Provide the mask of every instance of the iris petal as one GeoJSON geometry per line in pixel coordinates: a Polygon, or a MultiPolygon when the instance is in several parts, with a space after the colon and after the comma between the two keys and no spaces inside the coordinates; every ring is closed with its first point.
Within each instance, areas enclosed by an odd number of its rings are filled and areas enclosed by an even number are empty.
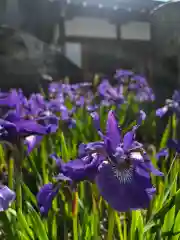
{"type": "Polygon", "coordinates": [[[125,183],[120,181],[115,175],[111,164],[105,164],[100,168],[99,173],[96,178],[96,182],[100,193],[103,197],[115,210],[123,212],[123,211],[127,211],[133,209],[140,209],[147,208],[149,205],[150,201],[152,197],[152,191],[150,195],[146,190],[152,188],[152,185],[150,179],[138,174],[137,172],[133,172],[132,179],[132,181],[128,181],[125,183]]]}
{"type": "Polygon", "coordinates": [[[12,202],[15,200],[16,194],[6,186],[2,186],[1,184],[0,189],[0,212],[3,211],[7,210],[12,202]]]}
{"type": "Polygon", "coordinates": [[[71,179],[76,182],[87,180],[93,181],[98,169],[99,159],[97,158],[93,158],[90,156],[86,156],[85,158],[73,160],[66,163],[62,164],[61,169],[61,173],[65,176],[71,179]]]}
{"type": "Polygon", "coordinates": [[[115,150],[120,143],[121,139],[120,132],[118,126],[117,120],[115,118],[113,111],[109,111],[108,116],[106,130],[106,135],[109,140],[110,138],[111,144],[111,146],[114,151],[115,151],[115,150]]]}
{"type": "Polygon", "coordinates": [[[97,112],[93,112],[92,114],[91,112],[91,117],[93,118],[93,122],[95,127],[99,132],[100,128],[100,121],[99,116],[97,112]]]}
{"type": "Polygon", "coordinates": [[[137,125],[140,126],[142,124],[142,120],[143,122],[146,118],[146,113],[145,112],[141,110],[139,113],[139,116],[137,121],[137,125]]]}
{"type": "Polygon", "coordinates": [[[39,206],[41,214],[44,216],[47,216],[49,211],[52,206],[52,202],[55,197],[57,194],[60,188],[60,185],[54,186],[53,184],[49,183],[50,184],[45,184],[40,190],[37,195],[38,206],[39,206]]]}
{"type": "Polygon", "coordinates": [[[134,137],[134,131],[133,130],[128,132],[127,132],[124,137],[123,142],[123,147],[125,151],[126,151],[131,148],[133,143],[134,137]]]}
{"type": "Polygon", "coordinates": [[[154,167],[151,161],[146,161],[148,162],[141,163],[139,166],[139,168],[146,170],[147,172],[151,172],[153,175],[158,176],[164,176],[164,174],[154,167]]]}
{"type": "Polygon", "coordinates": [[[32,120],[22,120],[18,122],[16,122],[16,126],[19,132],[20,132],[25,135],[28,134],[26,135],[33,134],[43,134],[41,135],[47,134],[47,129],[46,127],[39,124],[32,120]]]}
{"type": "Polygon", "coordinates": [[[167,113],[168,109],[168,107],[166,106],[163,107],[156,110],[156,116],[161,117],[162,117],[167,113]]]}
{"type": "Polygon", "coordinates": [[[25,138],[25,143],[27,146],[28,151],[27,149],[29,155],[30,151],[31,153],[33,149],[38,145],[39,145],[43,138],[43,136],[33,135],[31,135],[25,138]]]}
{"type": "Polygon", "coordinates": [[[161,149],[156,155],[156,158],[159,159],[161,157],[167,157],[169,153],[168,154],[168,149],[166,148],[161,149]]]}
{"type": "Polygon", "coordinates": [[[104,155],[106,155],[106,153],[104,147],[104,142],[97,141],[99,142],[91,142],[87,144],[82,144],[79,146],[79,150],[80,156],[85,155],[87,155],[89,153],[94,153],[92,152],[100,153],[104,155]]]}

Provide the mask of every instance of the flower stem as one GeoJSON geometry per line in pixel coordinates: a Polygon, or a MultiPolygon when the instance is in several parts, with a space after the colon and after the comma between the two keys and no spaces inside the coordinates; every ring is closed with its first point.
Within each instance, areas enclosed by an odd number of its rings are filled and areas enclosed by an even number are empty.
{"type": "Polygon", "coordinates": [[[51,222],[51,225],[52,239],[53,240],[57,239],[57,215],[58,214],[54,214],[55,211],[57,213],[57,199],[58,198],[54,199],[53,204],[53,211],[54,209],[52,218],[51,222]]]}
{"type": "MultiPolygon", "coordinates": [[[[14,159],[10,157],[8,161],[8,186],[12,191],[14,188],[14,159]]],[[[15,208],[15,204],[14,201],[11,205],[11,208],[15,208]]]]}
{"type": "Polygon", "coordinates": [[[124,219],[123,230],[124,236],[124,240],[127,240],[127,224],[126,217],[126,213],[124,213],[124,219]]]}
{"type": "Polygon", "coordinates": [[[13,189],[13,182],[14,168],[14,159],[12,158],[10,158],[8,164],[8,185],[10,189],[13,189]]]}
{"type": "Polygon", "coordinates": [[[71,207],[73,207],[72,211],[73,223],[73,240],[78,240],[78,192],[74,192],[73,206],[71,207]]]}
{"type": "Polygon", "coordinates": [[[48,180],[47,167],[46,169],[47,159],[46,147],[45,144],[46,144],[45,139],[44,141],[41,145],[41,160],[42,158],[41,162],[42,160],[41,164],[43,179],[43,183],[46,184],[49,182],[48,180]]]}
{"type": "Polygon", "coordinates": [[[73,238],[74,240],[78,240],[78,236],[77,225],[78,224],[77,221],[77,216],[74,216],[73,219],[73,238]]]}
{"type": "Polygon", "coordinates": [[[114,233],[115,216],[115,215],[114,211],[109,205],[108,210],[108,227],[107,240],[112,240],[114,239],[113,234],[114,236],[113,232],[114,233]]]}
{"type": "Polygon", "coordinates": [[[17,210],[22,210],[22,188],[21,184],[22,178],[22,171],[21,169],[15,174],[17,174],[16,179],[16,206],[17,210]]]}
{"type": "Polygon", "coordinates": [[[99,223],[98,215],[97,202],[94,195],[93,197],[92,195],[93,207],[93,218],[92,222],[93,230],[92,228],[93,235],[93,239],[96,240],[100,239],[98,232],[98,227],[99,227],[98,223],[99,223]]]}
{"type": "Polygon", "coordinates": [[[115,213],[116,224],[118,232],[119,239],[123,240],[123,236],[121,220],[117,213],[115,213]]]}

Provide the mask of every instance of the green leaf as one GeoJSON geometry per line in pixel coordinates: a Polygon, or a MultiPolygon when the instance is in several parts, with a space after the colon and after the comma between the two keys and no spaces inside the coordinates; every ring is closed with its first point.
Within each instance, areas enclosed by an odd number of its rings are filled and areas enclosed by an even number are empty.
{"type": "Polygon", "coordinates": [[[29,214],[31,219],[32,225],[33,230],[36,235],[36,237],[40,240],[49,240],[48,237],[45,226],[44,226],[43,222],[37,212],[29,205],[29,207],[28,205],[30,211],[29,214]]]}
{"type": "Polygon", "coordinates": [[[175,211],[175,206],[173,206],[168,212],[165,216],[164,223],[162,227],[162,232],[167,232],[171,231],[172,228],[174,223],[175,211]]]}
{"type": "Polygon", "coordinates": [[[160,145],[160,149],[165,148],[170,134],[171,128],[171,118],[169,118],[169,120],[164,132],[161,139],[160,145]]]}
{"type": "Polygon", "coordinates": [[[3,230],[4,234],[5,232],[6,239],[15,239],[16,237],[16,233],[17,232],[13,231],[13,227],[14,227],[16,226],[12,224],[14,223],[13,220],[14,216],[11,217],[13,218],[9,218],[7,214],[4,212],[0,212],[0,229],[3,230]]]}
{"type": "Polygon", "coordinates": [[[18,230],[18,236],[20,240],[30,240],[28,236],[23,233],[22,231],[18,230]]]}
{"type": "Polygon", "coordinates": [[[62,131],[60,135],[61,141],[61,149],[62,157],[64,161],[68,161],[70,159],[69,152],[67,147],[65,138],[63,133],[62,131]]]}
{"type": "Polygon", "coordinates": [[[156,226],[156,223],[155,222],[151,220],[152,221],[150,221],[145,225],[144,230],[144,234],[149,231],[149,230],[155,226],[156,226]]]}
{"type": "Polygon", "coordinates": [[[137,233],[138,235],[138,240],[143,240],[144,227],[142,215],[141,216],[141,211],[133,211],[132,214],[131,230],[131,238],[129,239],[133,240],[136,239],[137,233]]]}
{"type": "Polygon", "coordinates": [[[18,222],[19,222],[21,227],[23,230],[24,231],[27,233],[30,238],[30,239],[34,239],[34,236],[32,231],[28,223],[27,223],[25,215],[20,211],[22,210],[19,210],[17,214],[18,222]]]}
{"type": "Polygon", "coordinates": [[[180,211],[179,211],[176,216],[175,223],[174,222],[173,232],[179,232],[180,230],[180,211]]]}
{"type": "Polygon", "coordinates": [[[36,198],[30,190],[28,186],[24,183],[22,183],[22,186],[27,198],[29,198],[30,201],[36,206],[37,206],[37,202],[36,198]]]}
{"type": "Polygon", "coordinates": [[[167,200],[165,204],[164,202],[164,205],[154,214],[153,215],[151,220],[155,220],[157,221],[158,219],[162,219],[160,220],[164,219],[165,215],[169,212],[172,207],[173,209],[174,204],[176,207],[176,209],[180,209],[180,189],[179,189],[174,196],[172,196],[168,201],[167,200]]]}

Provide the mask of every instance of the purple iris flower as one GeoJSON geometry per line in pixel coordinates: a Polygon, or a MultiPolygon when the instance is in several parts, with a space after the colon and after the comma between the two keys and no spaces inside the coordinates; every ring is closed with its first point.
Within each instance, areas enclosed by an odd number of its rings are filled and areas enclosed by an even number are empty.
{"type": "Polygon", "coordinates": [[[39,140],[39,139],[33,139],[33,145],[32,142],[32,136],[39,136],[39,138],[40,138],[44,135],[49,133],[49,126],[44,126],[40,124],[34,120],[26,120],[17,115],[15,112],[11,112],[9,111],[4,118],[5,119],[0,119],[0,140],[3,141],[10,143],[19,147],[22,142],[25,141],[24,143],[28,146],[28,152],[34,148],[39,140]]]}
{"type": "Polygon", "coordinates": [[[60,98],[55,98],[57,99],[51,99],[48,104],[48,109],[52,109],[50,110],[54,113],[59,113],[61,109],[62,106],[64,106],[64,98],[63,98],[62,102],[60,98]]]}
{"type": "Polygon", "coordinates": [[[1,131],[0,135],[0,139],[3,141],[9,142],[13,144],[19,145],[23,140],[26,146],[29,153],[34,149],[36,145],[40,143],[43,137],[43,135],[56,132],[59,122],[59,118],[54,115],[53,113],[48,110],[48,106],[47,102],[41,94],[32,94],[29,99],[25,98],[22,91],[19,90],[18,95],[18,99],[17,104],[14,110],[8,111],[6,115],[0,120],[1,131]]]}
{"type": "Polygon", "coordinates": [[[47,110],[47,111],[42,112],[39,116],[40,117],[37,117],[36,121],[40,124],[46,127],[48,127],[49,134],[50,133],[55,133],[57,131],[59,124],[59,122],[60,118],[56,116],[56,115],[51,112],[47,110]]]}
{"type": "Polygon", "coordinates": [[[26,137],[33,134],[38,134],[43,135],[47,133],[48,133],[48,128],[41,125],[36,122],[37,121],[31,120],[25,120],[20,118],[14,114],[8,114],[4,119],[0,119],[0,124],[2,132],[1,137],[1,138],[10,142],[14,142],[12,141],[17,137],[26,137]]]}
{"type": "Polygon", "coordinates": [[[75,120],[72,118],[72,114],[75,112],[75,108],[73,108],[70,110],[65,106],[63,102],[61,102],[57,97],[56,99],[52,99],[48,104],[48,109],[49,109],[54,113],[60,114],[60,116],[59,120],[63,121],[62,122],[67,124],[70,128],[75,126],[76,124],[75,120]]]}
{"type": "Polygon", "coordinates": [[[57,195],[60,188],[60,185],[58,184],[54,185],[56,184],[48,183],[50,184],[45,184],[40,190],[37,195],[37,198],[38,206],[40,210],[42,216],[47,216],[49,211],[52,206],[52,202],[56,195],[57,195]]]}
{"type": "Polygon", "coordinates": [[[3,211],[7,210],[13,201],[15,200],[16,194],[6,186],[0,184],[0,212],[3,211]]]}
{"type": "Polygon", "coordinates": [[[152,89],[148,87],[146,87],[142,90],[143,89],[139,89],[136,93],[135,99],[140,102],[150,101],[154,101],[155,100],[155,96],[152,89]]]}
{"type": "MultiPolygon", "coordinates": [[[[37,123],[43,126],[47,129],[47,132],[45,133],[50,133],[48,134],[55,133],[57,131],[59,124],[59,118],[50,112],[48,111],[46,111],[42,114],[36,119],[37,123]]],[[[45,134],[32,134],[34,135],[30,135],[25,138],[24,142],[27,147],[27,153],[29,154],[34,148],[40,144],[45,134]]]]}
{"type": "Polygon", "coordinates": [[[55,178],[57,182],[55,185],[51,184],[52,183],[47,184],[42,187],[37,195],[37,200],[39,208],[40,206],[40,211],[42,215],[47,215],[49,210],[50,209],[52,205],[52,201],[57,194],[60,188],[61,184],[61,182],[68,182],[73,189],[79,182],[86,180],[93,181],[97,173],[99,164],[102,162],[103,158],[98,156],[98,154],[91,154],[75,160],[72,160],[66,163],[63,162],[61,158],[58,158],[56,154],[52,154],[51,157],[55,160],[57,165],[59,169],[59,173],[55,178]]]}
{"type": "Polygon", "coordinates": [[[145,117],[145,115],[141,110],[137,125],[130,131],[123,136],[120,128],[114,115],[113,111],[110,111],[108,115],[106,131],[106,135],[103,135],[99,127],[100,126],[98,116],[97,114],[93,114],[95,125],[98,131],[104,142],[104,147],[105,156],[106,160],[102,161],[98,169],[98,173],[95,179],[97,185],[100,193],[103,197],[112,207],[118,211],[126,211],[134,209],[140,209],[148,207],[153,196],[156,190],[152,185],[151,181],[150,174],[151,173],[158,176],[163,176],[163,173],[154,168],[141,143],[135,141],[135,134],[136,130],[139,126],[145,117]]]}
{"type": "Polygon", "coordinates": [[[86,110],[89,112],[94,112],[95,111],[100,107],[96,104],[92,105],[88,105],[86,108],[86,110]]]}
{"type": "Polygon", "coordinates": [[[29,109],[29,115],[30,115],[34,117],[38,116],[42,112],[47,110],[47,103],[44,98],[41,94],[32,94],[28,100],[27,105],[23,106],[28,108],[26,109],[29,109]]]}
{"type": "Polygon", "coordinates": [[[53,82],[49,84],[48,90],[50,95],[53,95],[57,93],[61,90],[61,83],[55,82],[53,82]]]}
{"type": "Polygon", "coordinates": [[[126,79],[127,79],[135,74],[130,70],[126,70],[120,69],[116,71],[115,78],[118,79],[119,82],[124,83],[125,83],[126,79]]]}
{"type": "Polygon", "coordinates": [[[66,106],[62,105],[60,111],[60,116],[61,114],[60,118],[63,124],[67,126],[69,127],[67,128],[74,128],[76,125],[76,120],[72,118],[73,113],[75,112],[76,108],[72,108],[70,111],[66,106]]]}
{"type": "Polygon", "coordinates": [[[85,101],[84,96],[82,96],[78,97],[78,98],[75,102],[78,107],[83,107],[85,105],[85,101]]]}
{"type": "Polygon", "coordinates": [[[60,174],[55,178],[58,179],[63,180],[65,176],[65,180],[68,178],[71,182],[75,183],[75,184],[85,180],[93,181],[97,173],[99,164],[102,160],[102,157],[95,153],[96,154],[90,154],[78,159],[69,161],[70,162],[65,163],[59,158],[55,155],[51,155],[51,156],[55,161],[56,159],[56,163],[60,169],[60,174]]]}
{"type": "Polygon", "coordinates": [[[166,102],[165,106],[163,106],[163,107],[156,110],[156,116],[163,117],[167,112],[174,113],[175,113],[178,118],[180,117],[180,91],[178,91],[176,90],[173,95],[172,98],[173,99],[167,99],[166,102]]]}
{"type": "Polygon", "coordinates": [[[131,77],[128,87],[128,91],[130,92],[134,92],[135,96],[135,99],[140,102],[149,101],[153,101],[155,100],[155,96],[152,89],[149,86],[147,81],[145,77],[139,75],[135,75],[131,77]]]}
{"type": "Polygon", "coordinates": [[[101,97],[103,97],[105,100],[112,101],[112,103],[120,104],[124,103],[123,89],[123,85],[118,85],[120,86],[116,87],[111,86],[111,85],[108,80],[103,80],[98,87],[98,91],[101,97]]]}
{"type": "Polygon", "coordinates": [[[13,89],[9,92],[5,93],[1,93],[0,98],[0,106],[16,107],[20,102],[20,96],[18,91],[14,89],[13,89]]]}

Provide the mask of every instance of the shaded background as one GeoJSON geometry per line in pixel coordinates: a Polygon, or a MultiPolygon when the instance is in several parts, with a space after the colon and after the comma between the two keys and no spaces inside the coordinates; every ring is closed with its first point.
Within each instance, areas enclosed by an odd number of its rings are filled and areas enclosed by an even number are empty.
{"type": "Polygon", "coordinates": [[[157,104],[163,102],[165,98],[172,95],[173,90],[179,86],[180,79],[179,70],[180,63],[179,59],[180,21],[179,10],[180,12],[180,3],[176,2],[168,1],[136,0],[98,0],[24,0],[0,0],[0,89],[7,89],[14,87],[21,87],[26,92],[38,91],[39,84],[47,86],[49,80],[60,80],[69,75],[72,82],[76,82],[84,80],[92,81],[94,74],[98,73],[111,76],[118,67],[129,68],[135,71],[146,75],[157,96],[157,104]]]}

